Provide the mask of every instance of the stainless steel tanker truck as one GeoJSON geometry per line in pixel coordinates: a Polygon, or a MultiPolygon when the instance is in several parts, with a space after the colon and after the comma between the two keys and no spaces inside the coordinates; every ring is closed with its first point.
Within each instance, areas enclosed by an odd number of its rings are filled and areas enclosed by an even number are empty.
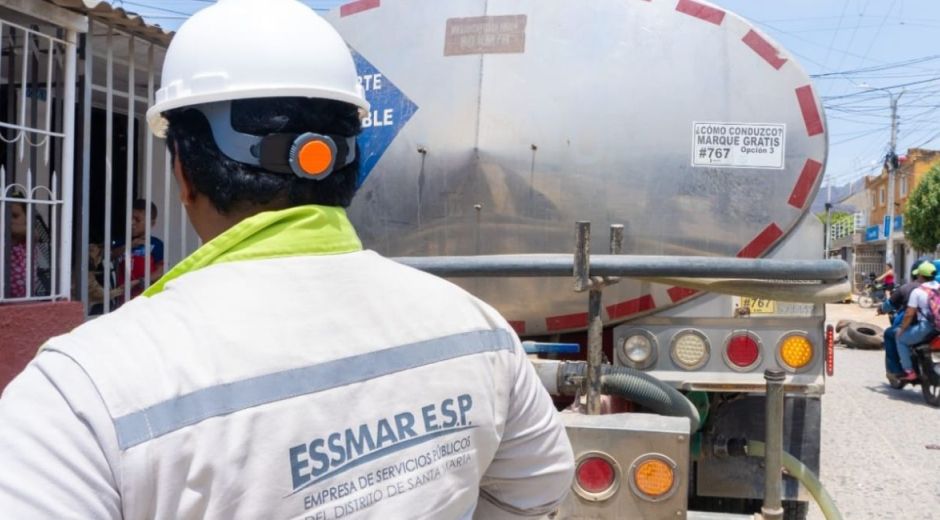
{"type": "Polygon", "coordinates": [[[826,120],[814,84],[792,56],[747,21],[715,5],[693,0],[356,0],[326,15],[350,45],[371,110],[363,121],[360,191],[350,213],[366,246],[454,281],[500,310],[523,339],[548,390],[558,397],[578,464],[573,490],[557,518],[725,518],[762,512],[766,518],[803,518],[814,496],[829,519],[839,515],[819,484],[821,397],[833,361],[831,337],[824,329],[824,303],[847,293],[847,266],[823,259],[823,227],[809,210],[822,178],[827,152],[826,120]]]}

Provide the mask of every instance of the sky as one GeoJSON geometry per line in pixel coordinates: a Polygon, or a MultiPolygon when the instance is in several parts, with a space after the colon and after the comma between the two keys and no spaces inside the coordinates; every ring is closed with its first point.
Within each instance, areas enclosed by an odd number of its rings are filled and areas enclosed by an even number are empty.
{"type": "MultiPolygon", "coordinates": [[[[828,123],[830,148],[824,185],[839,186],[880,171],[891,134],[890,97],[899,95],[897,153],[901,156],[910,147],[940,148],[940,1],[927,0],[712,0],[716,4],[747,19],[795,57],[814,80],[816,93],[822,98],[828,123]]],[[[111,0],[112,4],[140,14],[151,22],[173,30],[190,14],[210,4],[214,0],[111,0]]],[[[345,0],[302,0],[315,9],[326,10],[342,4],[345,0]]]]}

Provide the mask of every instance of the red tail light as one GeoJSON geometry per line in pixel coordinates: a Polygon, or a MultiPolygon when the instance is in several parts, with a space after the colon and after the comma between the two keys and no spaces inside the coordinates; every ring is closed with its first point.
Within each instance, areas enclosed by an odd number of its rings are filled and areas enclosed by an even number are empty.
{"type": "Polygon", "coordinates": [[[757,340],[748,333],[733,335],[728,342],[726,348],[726,356],[728,361],[736,367],[743,369],[751,368],[759,361],[760,355],[760,346],[757,340]]]}
{"type": "Polygon", "coordinates": [[[833,376],[834,372],[834,329],[832,325],[828,325],[826,329],[826,356],[825,360],[827,376],[833,376]]]}
{"type": "Polygon", "coordinates": [[[575,475],[574,490],[583,498],[593,501],[601,501],[610,498],[618,490],[620,474],[615,462],[603,453],[594,452],[583,456],[577,464],[575,475]]]}
{"type": "Polygon", "coordinates": [[[581,462],[577,469],[577,474],[578,484],[586,491],[592,493],[600,493],[610,488],[615,482],[615,471],[613,467],[606,459],[599,457],[589,457],[581,462]]]}

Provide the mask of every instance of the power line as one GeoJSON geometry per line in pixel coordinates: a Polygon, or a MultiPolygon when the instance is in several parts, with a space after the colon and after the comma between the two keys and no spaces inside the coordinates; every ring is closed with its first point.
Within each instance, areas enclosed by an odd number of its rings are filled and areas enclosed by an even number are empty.
{"type": "Polygon", "coordinates": [[[866,50],[864,57],[861,61],[865,61],[869,55],[878,37],[883,29],[888,15],[890,14],[897,2],[897,0],[892,0],[892,2],[884,16],[875,34],[870,40],[868,48],[866,50]]]}
{"type": "MultiPolygon", "coordinates": [[[[861,25],[862,18],[867,10],[870,0],[866,0],[866,2],[862,9],[862,11],[854,28],[851,35],[848,43],[848,47],[851,48],[860,25],[861,25]]],[[[836,67],[836,69],[840,69],[848,52],[843,52],[840,59],[839,63],[836,67]]]]}
{"type": "Polygon", "coordinates": [[[885,87],[881,87],[863,91],[834,96],[823,97],[824,100],[830,100],[850,98],[863,95],[867,95],[880,90],[887,90],[928,83],[940,80],[940,75],[929,79],[897,84],[885,87]]]}
{"type": "Polygon", "coordinates": [[[926,140],[917,145],[916,145],[912,148],[919,148],[929,143],[938,138],[940,138],[940,131],[937,131],[936,133],[931,136],[926,140]]]}
{"type": "MultiPolygon", "coordinates": [[[[890,63],[841,71],[837,71],[810,75],[811,78],[821,78],[840,75],[850,75],[863,74],[869,72],[876,72],[898,68],[906,67],[911,65],[940,59],[940,54],[936,54],[890,63]]],[[[930,72],[935,73],[935,71],[930,72]]]]}
{"type": "Polygon", "coordinates": [[[828,64],[828,60],[833,47],[837,38],[838,34],[841,29],[844,14],[848,6],[849,0],[845,0],[842,10],[840,14],[839,19],[836,30],[834,32],[825,56],[822,63],[828,64]]]}

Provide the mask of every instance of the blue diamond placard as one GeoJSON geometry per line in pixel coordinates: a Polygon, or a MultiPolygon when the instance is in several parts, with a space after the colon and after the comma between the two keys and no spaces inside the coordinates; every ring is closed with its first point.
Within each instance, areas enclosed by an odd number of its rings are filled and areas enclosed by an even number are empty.
{"type": "Polygon", "coordinates": [[[390,80],[373,65],[356,51],[351,50],[356,66],[360,83],[371,106],[368,116],[363,119],[363,130],[358,139],[361,154],[358,186],[362,185],[396,136],[418,109],[417,105],[410,99],[390,80]]]}

